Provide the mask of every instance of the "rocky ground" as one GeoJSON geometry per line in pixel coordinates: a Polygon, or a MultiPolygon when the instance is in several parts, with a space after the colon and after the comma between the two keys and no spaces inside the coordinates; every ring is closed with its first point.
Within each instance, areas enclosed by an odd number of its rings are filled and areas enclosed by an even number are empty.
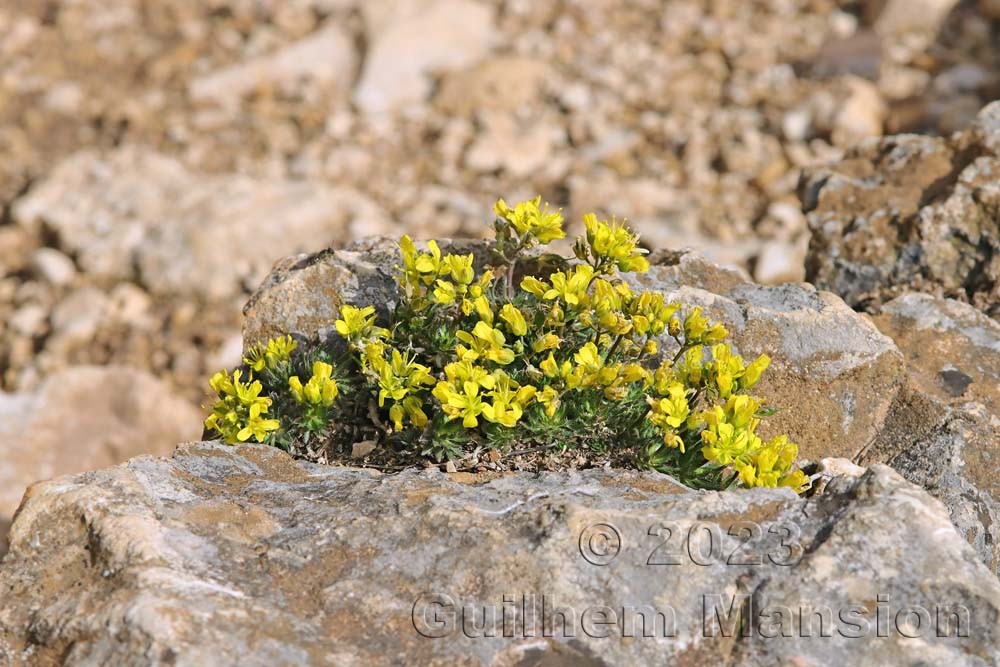
{"type": "MultiPolygon", "coordinates": [[[[0,657],[101,664],[141,654],[152,664],[203,664],[195,643],[234,657],[254,651],[280,661],[346,664],[346,655],[413,653],[390,632],[369,646],[328,632],[375,613],[401,624],[413,581],[398,579],[414,523],[385,521],[400,514],[399,488],[420,503],[421,543],[452,540],[455,524],[476,526],[468,542],[486,554],[509,553],[500,569],[471,567],[459,593],[480,602],[508,592],[510,573],[531,569],[514,555],[529,550],[568,578],[559,589],[572,590],[582,575],[562,561],[568,543],[596,497],[609,515],[640,523],[657,507],[669,516],[795,522],[807,538],[811,554],[782,579],[769,570],[695,570],[733,590],[765,590],[781,603],[804,596],[856,595],[869,605],[881,580],[922,603],[944,595],[969,607],[978,622],[972,642],[933,641],[914,652],[896,641],[859,653],[866,644],[779,644],[675,642],[614,647],[622,661],[670,650],[677,663],[885,664],[890,654],[910,664],[995,664],[1000,562],[1000,451],[1000,232],[995,177],[1000,161],[1000,105],[983,106],[1000,95],[1000,4],[992,0],[718,0],[522,2],[518,0],[66,1],[12,1],[0,12],[0,535],[28,483],[103,466],[198,438],[203,381],[216,368],[237,364],[244,344],[279,332],[324,336],[340,300],[390,304],[392,248],[366,236],[476,237],[494,198],[541,194],[574,218],[588,210],[628,217],[655,254],[645,284],[704,307],[729,327],[739,352],[775,358],[761,390],[783,409],[768,424],[798,440],[807,459],[841,456],[874,467],[862,478],[844,462],[822,464],[819,488],[838,470],[852,472],[809,501],[769,492],[667,501],[665,483],[627,473],[612,483],[595,471],[545,478],[554,506],[519,477],[493,482],[488,462],[466,462],[475,475],[385,477],[295,463],[276,451],[191,444],[169,461],[150,459],[33,487],[14,526],[0,584],[25,604],[0,606],[0,657]],[[526,531],[498,532],[469,518],[514,505],[526,531]],[[330,529],[303,533],[303,516],[330,529]],[[205,625],[206,616],[234,618],[229,625],[205,625]],[[348,575],[364,582],[363,590],[343,588],[348,575]],[[354,516],[329,511],[362,502],[354,516]],[[331,579],[301,579],[318,568],[331,579]]],[[[464,647],[497,664],[587,664],[599,650],[589,643],[519,645],[490,642],[464,647]]],[[[598,592],[621,591],[642,578],[634,569],[584,577],[598,592]]],[[[445,558],[421,582],[441,582],[460,567],[445,558]]],[[[453,665],[450,649],[428,657],[453,665]]]]}
{"type": "Polygon", "coordinates": [[[575,217],[590,209],[629,217],[652,248],[694,246],[716,260],[746,268],[763,284],[800,279],[808,232],[795,192],[801,169],[836,159],[860,138],[908,130],[945,135],[966,125],[976,111],[999,92],[997,4],[990,1],[912,0],[772,0],[757,2],[707,0],[544,2],[470,0],[114,1],[7,2],[0,10],[0,347],[0,389],[31,392],[52,373],[74,364],[121,364],[152,372],[196,403],[209,371],[237,361],[239,308],[273,261],[294,251],[342,244],[365,234],[409,232],[418,236],[477,236],[492,198],[541,194],[575,217]]]}
{"type": "Polygon", "coordinates": [[[725,666],[818,665],[987,667],[1000,661],[1000,584],[952,527],[942,505],[883,465],[858,477],[840,476],[816,499],[802,499],[788,489],[758,489],[742,493],[690,493],[659,474],[597,470],[500,477],[409,471],[392,477],[361,470],[304,464],[273,448],[202,443],[181,448],[172,459],[136,458],[126,465],[37,485],[14,526],[0,581],[9,601],[0,606],[0,656],[13,664],[134,665],[476,665],[511,666],[714,665],[725,666]],[[748,636],[725,620],[735,599],[737,607],[753,597],[748,636]],[[795,610],[789,636],[777,636],[773,612],[795,610]],[[825,607],[833,614],[821,631],[818,618],[825,607]],[[592,538],[617,536],[613,549],[592,538]],[[961,610],[962,631],[949,612],[961,610]]]}

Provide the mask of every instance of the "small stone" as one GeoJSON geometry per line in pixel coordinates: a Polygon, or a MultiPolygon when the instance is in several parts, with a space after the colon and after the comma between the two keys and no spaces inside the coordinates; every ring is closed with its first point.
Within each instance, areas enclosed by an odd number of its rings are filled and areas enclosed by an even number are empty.
{"type": "Polygon", "coordinates": [[[457,473],[458,471],[457,467],[453,461],[448,460],[445,465],[446,472],[451,473],[457,473]]]}
{"type": "Polygon", "coordinates": [[[769,241],[762,244],[760,253],[757,257],[754,269],[754,279],[761,284],[777,284],[793,282],[801,282],[804,278],[805,271],[804,266],[805,248],[803,244],[796,245],[778,241],[769,241]]]}
{"type": "Polygon", "coordinates": [[[105,318],[109,304],[109,298],[101,291],[92,287],[83,287],[74,291],[56,305],[52,313],[51,319],[53,334],[61,346],[73,346],[86,343],[95,335],[105,318]]]}
{"type": "MultiPolygon", "coordinates": [[[[194,79],[190,85],[191,99],[201,103],[212,102],[229,109],[236,109],[243,98],[260,88],[273,87],[286,90],[299,88],[307,81],[335,90],[346,96],[356,65],[356,52],[351,38],[338,23],[331,22],[314,33],[275,52],[194,79]]],[[[231,122],[224,117],[225,124],[231,122]]]]}
{"type": "Polygon", "coordinates": [[[867,472],[867,468],[857,465],[848,459],[842,458],[824,458],[819,461],[817,468],[817,472],[834,477],[839,476],[846,476],[854,478],[860,477],[867,472]]]}
{"type": "Polygon", "coordinates": [[[32,337],[41,334],[48,316],[47,310],[42,306],[35,304],[28,304],[18,309],[10,318],[8,324],[12,330],[19,333],[24,336],[32,337]]]}
{"type": "Polygon", "coordinates": [[[809,135],[812,124],[812,116],[811,111],[807,108],[800,108],[785,113],[782,119],[782,131],[786,139],[793,141],[804,141],[809,135]]]}
{"type": "Polygon", "coordinates": [[[431,73],[442,70],[454,70],[474,64],[489,50],[492,39],[493,10],[485,4],[474,0],[371,0],[363,5],[369,49],[366,55],[364,69],[354,94],[354,102],[367,113],[381,113],[394,110],[407,103],[417,103],[425,100],[431,88],[431,73]]]}
{"type": "Polygon", "coordinates": [[[367,456],[376,449],[376,443],[371,440],[365,440],[353,444],[352,448],[351,457],[353,459],[361,459],[367,456]]]}
{"type": "Polygon", "coordinates": [[[847,95],[833,119],[833,142],[838,145],[850,145],[864,138],[881,136],[888,113],[888,109],[877,86],[872,82],[856,77],[852,77],[847,80],[847,95]]]}
{"type": "Polygon", "coordinates": [[[53,286],[64,287],[72,284],[76,278],[77,273],[76,268],[72,260],[64,254],[52,248],[40,248],[32,254],[32,268],[38,276],[53,286]]]}
{"type": "Polygon", "coordinates": [[[946,17],[957,4],[959,0],[875,0],[874,4],[882,8],[875,25],[876,30],[881,36],[897,38],[909,34],[919,35],[929,39],[935,37],[940,30],[946,17]]]}

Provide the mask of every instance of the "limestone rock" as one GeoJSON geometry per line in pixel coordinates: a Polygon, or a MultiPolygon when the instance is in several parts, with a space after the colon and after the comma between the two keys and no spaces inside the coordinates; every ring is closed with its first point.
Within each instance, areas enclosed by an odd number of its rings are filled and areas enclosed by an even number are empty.
{"type": "Polygon", "coordinates": [[[983,404],[990,414],[1000,417],[1000,324],[968,305],[954,300],[933,297],[925,294],[911,293],[902,296],[886,304],[874,320],[881,331],[894,340],[905,356],[908,374],[922,392],[946,403],[962,404],[972,401],[983,404]]]}
{"type": "Polygon", "coordinates": [[[812,236],[806,263],[806,279],[838,294],[853,306],[871,309],[905,291],[913,289],[967,301],[996,318],[1000,313],[1000,189],[996,184],[1000,168],[1000,102],[983,108],[973,124],[953,141],[937,138],[900,135],[862,143],[835,166],[812,171],[803,182],[801,194],[812,236]]]}
{"type": "Polygon", "coordinates": [[[0,610],[0,649],[15,663],[24,656],[79,665],[125,664],[225,665],[316,664],[686,664],[741,665],[813,664],[986,666],[1000,660],[1000,585],[950,525],[943,506],[884,466],[833,481],[822,496],[806,501],[784,488],[733,493],[687,493],[661,474],[595,470],[486,478],[424,470],[384,476],[372,471],[298,463],[274,448],[199,443],[180,448],[170,460],[142,457],[121,466],[34,485],[11,530],[11,549],[0,570],[0,586],[8,597],[0,610]],[[765,638],[782,607],[822,615],[829,608],[828,637],[795,621],[792,637],[765,638]],[[716,630],[735,599],[737,608],[753,596],[750,640],[716,630]],[[957,609],[966,637],[937,635],[957,609]],[[889,637],[876,638],[876,606],[888,623],[889,637]],[[497,613],[483,626],[484,607],[497,613]]]}
{"type": "Polygon", "coordinates": [[[907,479],[925,488],[948,508],[952,522],[963,536],[975,549],[981,560],[1000,577],[1000,475],[997,467],[1000,439],[1000,418],[991,414],[980,404],[971,404],[943,411],[937,423],[929,432],[921,434],[912,445],[889,459],[889,464],[907,479]]]}
{"type": "Polygon", "coordinates": [[[877,326],[897,344],[906,358],[907,382],[881,432],[861,457],[864,462],[887,462],[912,482],[922,485],[947,506],[954,523],[990,567],[1000,575],[1000,477],[997,473],[997,461],[1000,457],[1000,325],[965,303],[919,294],[906,294],[886,304],[874,319],[877,326]]]}
{"type": "Polygon", "coordinates": [[[10,518],[28,485],[38,480],[109,466],[143,453],[166,454],[179,442],[196,439],[201,431],[201,414],[196,407],[176,396],[166,384],[146,373],[127,368],[78,366],[53,374],[34,393],[0,394],[0,505],[0,523],[10,518]]]}
{"type": "Polygon", "coordinates": [[[31,259],[32,268],[37,275],[53,286],[64,287],[71,285],[77,276],[76,268],[71,259],[54,248],[43,247],[34,252],[31,259]]]}
{"type": "MultiPolygon", "coordinates": [[[[244,307],[243,339],[245,348],[279,335],[288,334],[306,339],[316,338],[329,342],[338,340],[332,323],[339,317],[339,305],[374,305],[382,317],[387,317],[395,306],[398,296],[394,268],[400,261],[395,241],[384,238],[373,238],[352,243],[342,250],[331,249],[311,254],[303,254],[280,261],[244,307]]],[[[483,251],[482,241],[443,241],[439,244],[445,252],[462,252],[483,251]]]]}
{"type": "Polygon", "coordinates": [[[949,12],[958,4],[958,0],[883,0],[877,3],[883,6],[875,25],[876,30],[882,35],[895,36],[911,32],[922,33],[927,36],[934,37],[942,26],[949,12]]]}

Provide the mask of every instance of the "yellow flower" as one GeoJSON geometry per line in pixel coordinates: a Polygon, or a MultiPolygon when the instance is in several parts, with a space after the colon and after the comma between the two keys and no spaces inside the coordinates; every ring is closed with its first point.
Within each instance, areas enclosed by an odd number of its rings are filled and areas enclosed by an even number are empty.
{"type": "Polygon", "coordinates": [[[457,386],[450,382],[443,381],[438,383],[432,393],[440,402],[448,420],[462,417],[464,428],[474,428],[478,426],[478,417],[483,411],[483,401],[480,392],[480,385],[472,381],[466,381],[457,386]]]}
{"type": "Polygon", "coordinates": [[[457,255],[449,254],[443,258],[442,273],[446,272],[451,274],[452,280],[461,285],[467,285],[471,284],[474,278],[474,272],[473,265],[474,257],[472,254],[466,255],[457,255]]]}
{"type": "Polygon", "coordinates": [[[624,382],[629,383],[643,382],[644,384],[648,384],[652,382],[652,375],[649,370],[637,363],[627,363],[620,375],[624,382]]]}
{"type": "MultiPolygon", "coordinates": [[[[643,256],[647,251],[638,247],[638,237],[626,227],[616,222],[599,221],[594,214],[590,213],[583,216],[586,231],[587,249],[602,272],[608,272],[612,266],[623,272],[646,272],[650,266],[648,260],[643,256]]],[[[578,256],[585,253],[582,247],[578,249],[578,256]]]]}
{"type": "Polygon", "coordinates": [[[646,291],[641,293],[631,304],[630,310],[633,318],[633,324],[638,334],[658,336],[665,331],[669,322],[681,307],[676,303],[666,303],[662,293],[646,291]]]}
{"type": "Polygon", "coordinates": [[[704,366],[703,361],[703,349],[700,345],[688,349],[675,366],[675,371],[679,380],[691,387],[700,387],[702,380],[702,375],[704,366]]]}
{"type": "Polygon", "coordinates": [[[503,305],[500,312],[500,317],[507,325],[508,331],[516,336],[524,336],[527,332],[527,324],[522,312],[512,304],[508,303],[503,305]]]}
{"type": "Polygon", "coordinates": [[[414,263],[415,268],[427,285],[435,279],[443,273],[442,268],[442,253],[436,241],[432,240],[427,243],[429,253],[422,253],[417,256],[414,263]]]}
{"type": "Polygon", "coordinates": [[[459,344],[456,348],[460,360],[474,361],[480,358],[486,359],[502,365],[510,364],[515,358],[514,351],[506,347],[506,340],[502,332],[483,321],[479,321],[471,333],[464,331],[458,331],[455,336],[469,347],[459,344]]]}
{"type": "Polygon", "coordinates": [[[809,481],[801,470],[791,470],[798,452],[798,446],[788,441],[787,436],[778,436],[750,453],[746,460],[737,461],[734,466],[738,471],[741,484],[747,488],[787,486],[798,492],[805,490],[809,481]]]}
{"type": "Polygon", "coordinates": [[[471,361],[461,361],[448,364],[445,368],[445,373],[448,381],[457,385],[467,381],[471,381],[487,389],[492,389],[496,378],[485,369],[472,363],[471,361]]]}
{"type": "Polygon", "coordinates": [[[727,398],[731,395],[736,381],[745,372],[741,356],[733,355],[731,349],[728,345],[720,343],[712,347],[713,361],[710,365],[710,374],[717,387],[720,397],[727,398]]]}
{"type": "Polygon", "coordinates": [[[529,385],[521,387],[504,373],[498,372],[495,376],[496,381],[493,390],[488,394],[492,401],[482,406],[482,414],[489,421],[508,427],[513,427],[522,416],[524,407],[535,396],[536,388],[529,385]]]}
{"type": "Polygon", "coordinates": [[[276,430],[281,426],[278,420],[261,418],[262,413],[266,412],[266,408],[259,403],[255,403],[250,406],[247,420],[244,426],[237,434],[237,440],[244,442],[253,437],[259,442],[263,442],[266,438],[269,432],[276,430]]]}
{"type": "Polygon", "coordinates": [[[577,265],[572,273],[568,275],[561,271],[554,272],[550,277],[551,287],[544,292],[542,298],[546,300],[561,299],[568,304],[577,305],[586,297],[586,293],[594,274],[593,268],[588,265],[577,265]]]}
{"type": "Polygon", "coordinates": [[[594,343],[587,343],[574,354],[574,361],[588,373],[596,373],[604,368],[604,362],[600,356],[597,348],[594,343]]]}
{"type": "Polygon", "coordinates": [[[252,371],[259,373],[265,369],[274,369],[280,364],[289,360],[293,351],[297,348],[297,344],[290,335],[270,339],[265,345],[258,344],[251,347],[243,358],[244,362],[249,366],[252,371]]]}
{"type": "Polygon", "coordinates": [[[546,333],[541,336],[531,345],[534,352],[539,353],[559,347],[561,340],[555,333],[546,333]]]}
{"type": "Polygon", "coordinates": [[[494,206],[494,210],[497,216],[511,224],[521,236],[529,236],[543,244],[566,237],[562,228],[563,218],[559,212],[549,212],[547,206],[540,208],[541,196],[534,199],[518,203],[513,209],[506,204],[503,199],[499,199],[494,206]]]}
{"type": "Polygon", "coordinates": [[[521,280],[521,288],[525,291],[534,295],[541,299],[547,290],[551,289],[547,283],[532,276],[527,276],[521,280]]]}
{"type": "Polygon", "coordinates": [[[339,390],[336,380],[332,378],[333,367],[329,364],[321,361],[315,361],[312,368],[313,374],[304,386],[298,376],[292,376],[289,380],[289,388],[292,395],[298,403],[327,407],[331,406],[339,394],[339,390]]]}
{"type": "Polygon", "coordinates": [[[708,320],[703,316],[701,307],[694,307],[685,319],[684,324],[684,331],[686,339],[689,343],[693,343],[700,342],[704,334],[708,328],[708,320]]]}
{"type": "Polygon", "coordinates": [[[444,280],[437,280],[434,292],[434,299],[437,303],[450,304],[460,300],[461,308],[464,315],[469,315],[474,310],[482,320],[492,323],[493,319],[493,313],[485,294],[493,278],[493,272],[488,270],[477,281],[473,282],[474,277],[472,273],[472,256],[463,257],[450,255],[444,259],[455,258],[449,271],[455,282],[444,280]]]}
{"type": "Polygon", "coordinates": [[[740,380],[740,388],[746,390],[755,386],[764,372],[770,364],[770,356],[763,354],[746,367],[740,380]]]}
{"type": "Polygon", "coordinates": [[[206,429],[217,433],[226,443],[233,444],[245,441],[254,436],[259,442],[263,442],[269,432],[280,429],[280,421],[273,419],[265,419],[262,415],[266,414],[271,404],[271,398],[259,395],[263,389],[262,384],[250,376],[247,383],[241,381],[242,371],[237,370],[230,377],[226,371],[218,371],[208,382],[219,398],[205,422],[206,429]]]}
{"type": "Polygon", "coordinates": [[[559,393],[553,386],[545,386],[541,391],[536,394],[536,400],[544,406],[544,410],[546,414],[550,418],[554,416],[561,403],[559,393]]]}
{"type": "Polygon", "coordinates": [[[428,368],[414,361],[413,357],[406,357],[394,348],[391,353],[391,361],[387,362],[383,359],[377,370],[378,372],[379,394],[378,399],[379,407],[383,407],[387,398],[398,402],[403,400],[406,396],[421,389],[425,385],[435,384],[428,368]]]}
{"type": "Polygon", "coordinates": [[[403,265],[399,281],[404,290],[404,293],[418,311],[424,303],[423,298],[426,292],[426,288],[432,284],[439,278],[442,271],[442,263],[441,250],[435,241],[427,242],[429,253],[418,253],[412,239],[405,234],[401,239],[399,245],[403,261],[403,265]]]}
{"type": "Polygon", "coordinates": [[[374,326],[375,318],[375,310],[373,306],[359,308],[349,305],[343,305],[340,309],[341,318],[334,322],[336,329],[341,336],[353,343],[369,338],[386,338],[389,334],[388,330],[374,326]]]}
{"type": "Polygon", "coordinates": [[[683,440],[676,436],[675,430],[685,423],[690,413],[690,408],[685,387],[679,383],[675,383],[667,387],[663,397],[646,397],[651,409],[648,417],[652,423],[661,429],[665,436],[664,443],[670,446],[679,448],[682,453],[684,449],[683,440]]]}

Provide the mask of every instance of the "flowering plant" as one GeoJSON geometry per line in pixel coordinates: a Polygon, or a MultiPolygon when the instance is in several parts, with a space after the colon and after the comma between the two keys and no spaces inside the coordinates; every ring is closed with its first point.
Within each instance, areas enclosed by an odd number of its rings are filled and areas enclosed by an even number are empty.
{"type": "Polygon", "coordinates": [[[565,236],[562,216],[535,199],[509,207],[502,199],[495,204],[495,239],[489,258],[446,253],[432,240],[420,251],[407,235],[400,240],[399,302],[388,321],[379,323],[375,308],[368,304],[342,305],[335,327],[344,344],[340,350],[281,337],[250,349],[245,358],[247,378],[221,370],[209,383],[218,396],[205,427],[229,443],[255,439],[313,458],[334,458],[363,438],[378,443],[378,451],[443,461],[463,459],[487,451],[494,462],[527,445],[539,450],[586,451],[609,460],[662,471],[695,488],[722,489],[736,485],[805,488],[808,480],[794,465],[798,447],[783,435],[764,442],[755,431],[770,411],[751,392],[771,361],[766,354],[747,362],[728,346],[725,326],[708,321],[701,309],[666,300],[661,292],[634,292],[621,274],[648,271],[649,264],[635,234],[624,225],[584,215],[586,234],[575,241],[571,260],[535,250],[565,236]]]}

